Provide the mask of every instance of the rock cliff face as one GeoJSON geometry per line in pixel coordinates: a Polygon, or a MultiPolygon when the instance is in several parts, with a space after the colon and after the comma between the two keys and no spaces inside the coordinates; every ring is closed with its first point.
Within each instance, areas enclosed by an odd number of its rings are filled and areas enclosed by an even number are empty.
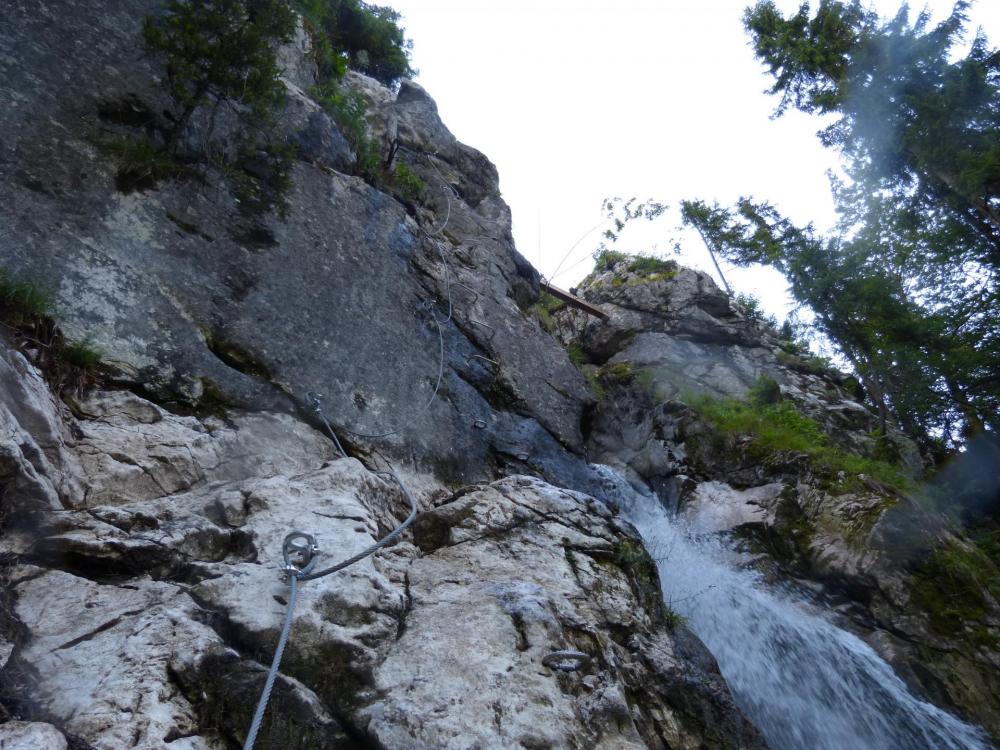
{"type": "MultiPolygon", "coordinates": [[[[26,720],[0,724],[4,747],[27,747],[26,732],[68,737],[76,748],[228,748],[245,735],[278,634],[289,590],[278,574],[282,539],[292,529],[306,529],[318,537],[329,562],[349,557],[395,525],[406,507],[397,487],[350,458],[337,457],[330,441],[288,415],[232,412],[226,419],[181,417],[125,391],[93,391],[72,416],[22,356],[5,348],[0,353],[0,418],[6,451],[3,459],[5,580],[3,706],[26,720]]],[[[599,500],[520,475],[454,493],[425,491],[422,512],[409,540],[330,577],[304,584],[278,685],[259,747],[603,747],[764,747],[733,703],[710,655],[685,627],[669,624],[662,609],[655,569],[644,564],[636,533],[599,500]],[[570,673],[543,666],[545,656],[567,648],[585,653],[591,661],[570,673]]]]}
{"type": "MultiPolygon", "coordinates": [[[[5,583],[0,616],[0,748],[233,748],[242,743],[278,637],[289,591],[279,574],[283,536],[296,529],[317,535],[325,563],[348,558],[394,527],[408,510],[398,487],[376,471],[392,463],[419,500],[420,515],[403,540],[335,575],[304,584],[282,670],[258,747],[319,748],[763,748],[764,741],[735,704],[711,654],[663,602],[655,563],[609,499],[606,465],[703,531],[735,537],[772,579],[822,591],[844,625],[867,637],[919,693],[1000,734],[998,607],[990,588],[963,579],[957,615],[950,560],[976,554],[970,544],[899,491],[856,470],[832,471],[801,451],[763,451],[750,435],[724,431],[698,408],[706,397],[754,399],[766,375],[771,396],[814,422],[828,447],[858,457],[889,456],[902,476],[920,473],[920,455],[900,434],[873,435],[878,420],[848,392],[846,379],[787,354],[774,333],[745,318],[704,274],[672,266],[649,276],[620,263],[590,277],[579,292],[610,315],[607,322],[560,310],[553,337],[528,312],[539,296],[538,275],[514,248],[494,165],[448,132],[426,91],[405,81],[396,93],[353,73],[346,83],[366,99],[369,137],[392,151],[425,185],[419,200],[351,176],[356,155],[331,118],[307,95],[314,78],[306,33],[280,51],[289,100],[279,127],[298,145],[288,217],[246,215],[221,169],[204,165],[198,177],[124,186],[107,142],[154,127],[168,103],[154,81],[163,71],[142,45],[142,20],[156,0],[66,0],[5,8],[0,45],[0,269],[53,291],[59,325],[73,339],[88,339],[104,353],[105,380],[81,392],[51,387],[38,367],[47,360],[39,345],[5,331],[0,346],[0,555],[5,583]],[[349,458],[319,431],[309,392],[317,391],[349,458]],[[587,655],[574,671],[545,666],[544,658],[566,648],[587,655]],[[591,359],[582,372],[569,360],[567,344],[591,359]]],[[[204,116],[183,133],[190,148],[230,126],[204,116]]]]}
{"type": "Polygon", "coordinates": [[[845,377],[787,351],[773,332],[745,317],[704,273],[678,267],[653,275],[631,271],[626,260],[587,278],[578,291],[610,315],[606,323],[566,308],[555,314],[558,336],[588,354],[605,395],[591,415],[587,449],[590,460],[615,466],[638,485],[650,486],[664,504],[703,531],[735,537],[771,578],[809,590],[818,587],[845,627],[862,635],[920,693],[1000,735],[1000,588],[995,565],[940,514],[915,501],[924,491],[912,478],[920,476],[920,454],[909,440],[893,431],[879,438],[877,418],[844,389],[845,377]],[[817,427],[813,442],[848,458],[887,456],[899,474],[896,487],[867,474],[834,469],[824,455],[770,446],[747,431],[727,429],[697,405],[705,399],[758,399],[763,397],[789,404],[817,427]],[[753,393],[763,383],[771,385],[772,393],[753,393]]]}
{"type": "MultiPolygon", "coordinates": [[[[407,204],[342,171],[352,157],[332,120],[302,90],[311,83],[302,50],[285,50],[290,100],[281,125],[300,145],[287,219],[244,217],[220,170],[206,169],[200,180],[168,180],[142,192],[116,190],[117,164],[101,147],[116,137],[134,135],[169,104],[154,82],[162,70],[143,47],[142,20],[158,4],[153,0],[83,1],[35,5],[13,4],[0,31],[0,134],[0,268],[42,282],[54,294],[67,335],[90,339],[118,369],[120,381],[137,384],[159,400],[295,411],[310,391],[324,393],[326,411],[361,448],[371,441],[349,433],[377,434],[408,426],[405,436],[393,435],[379,445],[455,482],[486,479],[491,465],[517,462],[523,454],[552,458],[581,450],[580,417],[591,398],[582,378],[565,356],[517,309],[537,296],[537,274],[512,246],[509,210],[500,197],[495,168],[482,154],[457,142],[438,117],[435,104],[419,86],[405,82],[398,95],[356,76],[354,85],[369,98],[372,139],[393,141],[400,157],[426,184],[426,201],[407,204]],[[435,389],[441,345],[447,353],[438,399],[423,409],[435,389]]],[[[198,142],[209,124],[194,121],[187,138],[198,142]]]]}

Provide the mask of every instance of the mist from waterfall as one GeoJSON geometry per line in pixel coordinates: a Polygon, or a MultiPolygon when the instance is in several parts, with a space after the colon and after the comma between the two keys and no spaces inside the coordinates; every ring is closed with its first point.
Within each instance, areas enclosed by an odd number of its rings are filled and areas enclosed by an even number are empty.
{"type": "Polygon", "coordinates": [[[756,572],[740,567],[740,557],[719,536],[699,534],[663,509],[655,497],[639,494],[619,475],[607,467],[594,466],[602,475],[609,500],[619,506],[623,515],[636,526],[659,567],[665,602],[683,617],[716,658],[738,704],[776,750],[987,750],[992,747],[983,732],[915,696],[877,653],[856,636],[837,627],[805,601],[788,592],[767,589],[756,572]]]}

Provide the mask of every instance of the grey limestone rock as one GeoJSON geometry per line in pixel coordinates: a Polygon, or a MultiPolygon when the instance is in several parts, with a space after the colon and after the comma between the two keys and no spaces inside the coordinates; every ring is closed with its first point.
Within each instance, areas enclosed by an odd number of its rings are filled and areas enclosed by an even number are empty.
{"type": "MultiPolygon", "coordinates": [[[[13,402],[17,389],[0,392],[0,406],[15,429],[38,445],[58,435],[58,460],[46,465],[18,462],[2,480],[0,498],[26,476],[51,481],[57,463],[80,490],[9,525],[0,536],[0,556],[15,562],[6,569],[10,615],[0,620],[7,658],[0,675],[0,706],[10,699],[7,682],[18,680],[17,712],[53,724],[77,741],[99,750],[125,747],[221,750],[244,738],[284,616],[290,588],[279,574],[283,538],[294,529],[314,534],[321,549],[320,568],[350,557],[393,528],[408,510],[398,485],[334,451],[331,441],[286,414],[232,412],[225,418],[180,416],[128,392],[98,390],[79,400],[74,415],[48,396],[30,365],[5,350],[36,390],[32,410],[13,402]]],[[[599,500],[521,475],[451,493],[412,472],[405,476],[424,510],[407,538],[335,574],[302,583],[281,674],[256,747],[483,747],[534,746],[759,748],[763,742],[734,704],[711,656],[682,626],[670,629],[643,573],[623,562],[622,545],[639,545],[638,536],[599,500]],[[564,648],[582,651],[588,659],[573,673],[544,666],[546,656],[564,648]]],[[[16,735],[17,724],[0,726],[0,739],[16,735]]]]}
{"type": "Polygon", "coordinates": [[[66,738],[52,725],[41,722],[31,722],[11,721],[0,725],[0,750],[66,750],[67,746],[66,738]]]}
{"type": "MultiPolygon", "coordinates": [[[[355,73],[346,83],[368,97],[369,136],[425,183],[424,198],[416,203],[350,174],[355,156],[332,120],[309,96],[308,38],[300,32],[280,53],[289,95],[279,128],[301,148],[293,170],[288,217],[247,216],[218,168],[201,167],[199,179],[174,179],[126,192],[116,187],[116,164],[106,145],[115,138],[141,136],[170,104],[155,83],[160,63],[143,49],[141,23],[155,0],[78,1],[32,7],[14,3],[0,33],[0,135],[0,268],[49,288],[56,296],[59,320],[70,339],[89,338],[124,382],[138,383],[158,400],[211,408],[218,403],[308,415],[307,391],[324,393],[324,409],[345,438],[362,447],[388,432],[379,448],[454,483],[489,478],[486,467],[505,462],[501,445],[508,430],[539,424],[569,456],[582,451],[581,416],[591,399],[584,381],[560,347],[518,310],[537,298],[538,276],[512,246],[509,210],[500,195],[495,167],[479,152],[458,142],[439,119],[433,100],[417,85],[404,81],[397,94],[355,73]],[[65,65],[67,45],[75,49],[73,65],[65,65]],[[443,353],[442,382],[434,395],[443,353]]],[[[188,157],[196,157],[209,128],[210,106],[192,118],[183,146],[188,157]]],[[[211,132],[223,144],[233,128],[235,115],[224,106],[211,132]]]]}

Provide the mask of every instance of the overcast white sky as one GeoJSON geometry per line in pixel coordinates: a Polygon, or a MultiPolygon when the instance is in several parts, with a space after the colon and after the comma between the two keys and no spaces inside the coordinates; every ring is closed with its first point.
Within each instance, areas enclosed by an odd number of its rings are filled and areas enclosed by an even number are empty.
{"type": "MultiPolygon", "coordinates": [[[[512,208],[514,235],[519,251],[549,277],[579,237],[601,220],[600,204],[605,197],[653,197],[676,208],[683,197],[729,202],[746,193],[773,202],[795,221],[827,228],[834,219],[826,170],[837,167],[837,155],[821,146],[815,136],[821,121],[792,111],[776,121],[769,120],[776,101],[762,93],[771,83],[750,50],[741,20],[746,0],[382,0],[402,13],[407,35],[414,40],[413,63],[421,71],[416,80],[435,98],[444,121],[460,140],[483,151],[498,167],[503,195],[512,208]]],[[[780,319],[786,305],[783,279],[778,276],[726,269],[727,277],[737,291],[754,291],[780,319]]],[[[624,234],[621,249],[671,253],[669,242],[679,222],[675,211],[644,230],[624,234]]],[[[553,281],[566,289],[591,270],[590,256],[599,239],[597,231],[579,244],[553,281]]],[[[972,11],[970,29],[982,25],[995,46],[1000,40],[1000,1],[980,0],[972,11]]],[[[697,238],[684,237],[682,263],[710,270],[709,257],[697,238]]],[[[929,1],[935,20],[946,16],[952,6],[950,0],[929,1]]],[[[895,14],[899,1],[876,0],[872,6],[885,16],[895,14]]],[[[786,14],[798,8],[797,0],[777,0],[786,14]]]]}

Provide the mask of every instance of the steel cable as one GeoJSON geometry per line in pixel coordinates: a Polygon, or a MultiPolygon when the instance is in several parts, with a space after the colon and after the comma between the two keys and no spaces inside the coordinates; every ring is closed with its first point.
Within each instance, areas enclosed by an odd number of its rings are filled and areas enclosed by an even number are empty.
{"type": "MultiPolygon", "coordinates": [[[[443,326],[453,319],[454,308],[452,290],[452,271],[443,250],[438,244],[437,249],[445,269],[445,279],[447,302],[447,314],[442,320],[431,311],[431,317],[436,326],[439,340],[439,354],[438,371],[434,387],[428,400],[401,425],[391,430],[380,433],[364,433],[343,426],[343,431],[355,437],[370,439],[379,439],[389,437],[401,433],[412,425],[426,412],[430,409],[439,392],[443,379],[445,360],[445,347],[443,326]]],[[[428,239],[432,239],[447,227],[451,214],[451,199],[446,195],[447,207],[445,219],[441,226],[432,232],[422,230],[428,239]]],[[[327,422],[327,429],[333,432],[327,422]]]]}
{"type": "MultiPolygon", "coordinates": [[[[399,537],[415,520],[418,510],[416,501],[392,467],[387,471],[373,472],[380,476],[389,477],[395,481],[410,505],[410,512],[406,519],[386,536],[357,554],[334,565],[316,572],[312,572],[316,559],[310,536],[297,531],[286,536],[283,547],[290,587],[290,593],[282,629],[263,690],[242,750],[252,750],[261,726],[289,637],[300,582],[315,580],[340,571],[373,554],[399,537]],[[297,537],[305,537],[309,540],[307,564],[300,570],[289,563],[290,540],[297,537]]],[[[439,339],[439,360],[437,377],[431,397],[409,420],[395,430],[376,434],[361,433],[345,428],[345,433],[364,438],[383,438],[399,433],[415,422],[417,418],[430,408],[439,391],[443,379],[445,352],[443,325],[452,320],[454,311],[452,292],[452,273],[443,249],[436,243],[444,267],[447,299],[447,315],[442,319],[431,311],[431,316],[436,325],[439,339]]],[[[318,394],[309,393],[314,409],[342,456],[348,456],[322,410],[318,394]]],[[[451,217],[451,199],[445,194],[447,205],[445,220],[440,227],[431,232],[423,230],[428,239],[433,239],[444,231],[451,217]]]]}
{"type": "MultiPolygon", "coordinates": [[[[418,511],[418,507],[415,499],[394,471],[391,469],[387,471],[373,472],[380,476],[387,476],[394,480],[410,504],[410,512],[407,518],[391,532],[374,544],[357,554],[330,567],[314,573],[310,571],[316,564],[316,558],[311,556],[302,570],[289,570],[290,593],[282,629],[268,675],[244,745],[242,750],[252,750],[266,711],[290,632],[297,595],[299,582],[315,580],[342,570],[371,555],[399,537],[414,521],[418,511]]],[[[289,539],[295,536],[307,536],[297,531],[286,536],[283,552],[287,558],[289,539]]]]}
{"type": "Polygon", "coordinates": [[[276,678],[285,647],[289,637],[298,590],[297,585],[298,575],[293,573],[290,577],[290,592],[283,627],[262,694],[260,698],[244,745],[242,750],[252,750],[264,716],[276,678]]]}

